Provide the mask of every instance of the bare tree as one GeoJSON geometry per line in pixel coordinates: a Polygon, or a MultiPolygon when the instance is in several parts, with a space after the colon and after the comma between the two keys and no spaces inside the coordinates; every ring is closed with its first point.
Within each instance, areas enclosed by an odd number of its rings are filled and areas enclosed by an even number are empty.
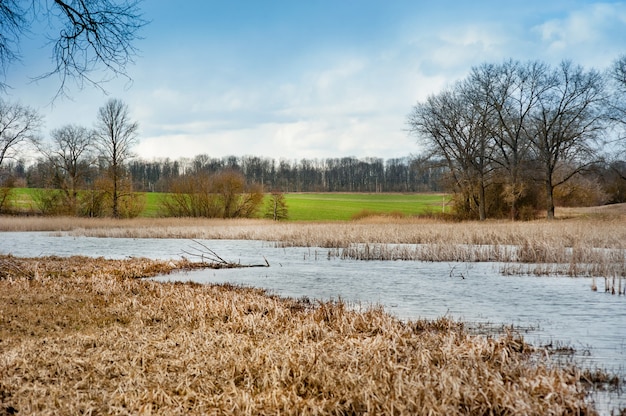
{"type": "Polygon", "coordinates": [[[37,142],[37,135],[42,123],[42,118],[37,112],[28,106],[24,106],[18,103],[8,103],[0,98],[0,168],[5,160],[14,158],[24,144],[37,142]]]}
{"type": "Polygon", "coordinates": [[[615,122],[622,127],[619,138],[623,154],[626,153],[626,53],[616,60],[610,70],[610,77],[613,82],[613,90],[614,94],[612,102],[612,117],[615,122]]]}
{"type": "Polygon", "coordinates": [[[83,184],[88,174],[93,161],[94,132],[82,126],[74,125],[67,125],[52,131],[51,134],[53,143],[51,147],[43,150],[54,167],[54,181],[56,186],[61,189],[65,196],[69,210],[75,213],[77,203],[78,191],[83,184]]]}
{"type": "Polygon", "coordinates": [[[459,82],[453,90],[445,91],[437,95],[430,96],[424,103],[418,103],[409,116],[408,121],[410,131],[418,135],[434,155],[445,159],[456,184],[469,203],[469,199],[476,198],[476,203],[480,220],[487,219],[485,189],[487,185],[487,178],[491,168],[489,163],[491,148],[489,141],[488,131],[486,127],[487,113],[483,112],[479,105],[474,105],[465,94],[464,85],[459,82]]]}
{"type": "Polygon", "coordinates": [[[612,68],[612,75],[613,77],[625,92],[626,90],[626,54],[624,54],[615,61],[612,68]]]}
{"type": "Polygon", "coordinates": [[[608,78],[610,82],[612,96],[610,108],[611,112],[611,118],[617,127],[615,138],[617,146],[612,148],[613,152],[605,157],[610,161],[609,166],[613,171],[622,181],[626,181],[626,170],[624,170],[624,159],[626,156],[626,53],[614,61],[608,72],[608,78]]]}
{"type": "Polygon", "coordinates": [[[108,172],[112,187],[111,193],[112,199],[112,212],[114,217],[119,217],[119,211],[120,185],[125,173],[124,162],[133,156],[131,150],[132,146],[136,143],[139,126],[137,122],[131,121],[128,106],[118,99],[110,99],[104,106],[99,109],[96,125],[95,136],[97,144],[102,154],[108,165],[108,172]]]}
{"type": "MultiPolygon", "coordinates": [[[[13,0],[2,0],[0,4],[0,68],[5,79],[8,66],[19,59],[19,42],[21,37],[28,32],[33,22],[41,20],[43,15],[44,25],[55,35],[47,34],[47,39],[53,46],[52,56],[53,66],[49,72],[37,77],[42,78],[55,74],[59,75],[61,83],[57,94],[65,93],[67,80],[75,80],[80,88],[87,84],[98,86],[109,78],[93,79],[91,74],[102,67],[106,69],[109,75],[126,75],[126,67],[137,53],[134,43],[139,37],[138,32],[147,22],[143,20],[138,7],[140,0],[33,0],[30,6],[23,7],[25,1],[13,0]]],[[[0,81],[0,89],[7,86],[0,81]]]]}
{"type": "Polygon", "coordinates": [[[582,67],[574,65],[570,62],[564,62],[554,70],[553,78],[556,82],[539,96],[537,109],[532,118],[532,125],[535,131],[533,135],[533,148],[536,153],[545,187],[548,219],[553,219],[555,210],[553,196],[555,187],[564,183],[593,162],[594,144],[606,127],[606,115],[607,99],[603,77],[596,70],[584,71],[582,67]]]}
{"type": "MultiPolygon", "coordinates": [[[[5,77],[9,63],[19,59],[18,49],[19,43],[19,39],[22,35],[27,23],[25,17],[25,13],[20,4],[21,0],[3,0],[0,4],[0,73],[5,77]]],[[[0,82],[0,88],[4,88],[4,83],[0,82]]]]}
{"type": "Polygon", "coordinates": [[[500,167],[508,181],[504,198],[509,202],[511,219],[516,219],[518,215],[518,200],[524,195],[523,165],[528,161],[530,149],[532,142],[532,133],[529,129],[529,120],[540,96],[550,86],[548,77],[549,67],[541,62],[529,62],[525,64],[517,61],[508,61],[500,65],[486,64],[473,68],[468,81],[474,90],[474,101],[483,102],[492,111],[494,120],[491,126],[491,132],[494,142],[495,150],[492,161],[500,167]]]}

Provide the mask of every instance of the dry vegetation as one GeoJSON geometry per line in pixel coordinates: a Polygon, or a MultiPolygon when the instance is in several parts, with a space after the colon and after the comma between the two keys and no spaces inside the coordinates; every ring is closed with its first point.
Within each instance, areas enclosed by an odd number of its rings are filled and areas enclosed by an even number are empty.
{"type": "Polygon", "coordinates": [[[266,220],[247,219],[142,218],[123,220],[99,218],[51,217],[18,217],[0,216],[0,231],[58,231],[72,234],[99,237],[171,238],[224,239],[245,239],[274,241],[293,246],[315,246],[333,248],[345,247],[353,243],[457,244],[492,245],[522,245],[528,242],[539,242],[546,245],[559,245],[571,247],[582,244],[597,248],[626,248],[626,204],[590,208],[561,208],[557,211],[559,219],[552,221],[540,220],[528,222],[495,221],[456,223],[424,218],[366,217],[358,221],[325,223],[321,222],[278,222],[266,220]]]}
{"type": "Polygon", "coordinates": [[[117,220],[103,219],[49,218],[22,218],[0,217],[0,230],[27,231],[31,230],[60,231],[76,235],[104,237],[223,239],[246,239],[272,241],[278,246],[311,246],[329,248],[329,256],[366,260],[411,260],[434,261],[495,261],[509,263],[502,271],[507,274],[520,274],[590,276],[613,278],[626,276],[626,204],[612,206],[577,209],[560,209],[561,217],[554,221],[541,220],[528,222],[497,221],[456,223],[424,218],[367,217],[357,221],[324,223],[310,222],[297,223],[255,220],[152,219],[117,220]]]}
{"type": "Polygon", "coordinates": [[[6,256],[0,258],[0,414],[41,414],[471,414],[595,414],[585,403],[580,374],[575,370],[549,366],[545,355],[536,353],[518,337],[509,334],[500,338],[469,335],[460,324],[445,320],[402,323],[379,308],[357,311],[341,303],[312,304],[269,296],[258,290],[184,283],[164,284],[138,278],[192,266],[185,262],[177,263],[136,259],[120,261],[80,258],[51,258],[23,259],[6,256]]]}

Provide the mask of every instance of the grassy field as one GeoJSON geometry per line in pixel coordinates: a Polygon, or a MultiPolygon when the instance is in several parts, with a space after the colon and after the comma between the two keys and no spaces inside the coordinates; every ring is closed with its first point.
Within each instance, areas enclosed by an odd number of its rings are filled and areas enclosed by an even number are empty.
{"type": "Polygon", "coordinates": [[[440,194],[375,194],[353,193],[294,193],[285,195],[289,212],[289,219],[299,221],[319,221],[349,220],[366,213],[399,216],[412,216],[427,212],[436,211],[441,212],[443,203],[448,201],[448,197],[440,194]]]}
{"type": "MultiPolygon", "coordinates": [[[[412,216],[428,212],[441,212],[444,208],[444,204],[449,200],[448,196],[440,194],[399,194],[333,193],[291,193],[285,195],[290,221],[343,221],[370,214],[378,214],[396,216],[412,216]]],[[[42,190],[27,188],[15,188],[13,196],[13,206],[19,211],[37,211],[37,206],[35,202],[36,193],[42,190]]],[[[160,216],[160,209],[162,198],[167,194],[159,193],[142,193],[145,198],[145,207],[140,217],[153,218],[160,216]]],[[[262,217],[262,211],[258,214],[262,217]]]]}

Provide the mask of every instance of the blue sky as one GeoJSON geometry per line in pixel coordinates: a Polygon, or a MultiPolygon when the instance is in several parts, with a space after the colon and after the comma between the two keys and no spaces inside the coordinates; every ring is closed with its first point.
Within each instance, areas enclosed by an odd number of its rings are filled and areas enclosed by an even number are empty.
{"type": "Polygon", "coordinates": [[[44,138],[50,130],[71,122],[92,127],[99,107],[110,97],[123,99],[140,125],[141,135],[135,152],[145,159],[191,157],[204,152],[214,157],[251,155],[289,159],[343,157],[401,157],[420,152],[414,138],[406,135],[406,116],[414,104],[466,75],[473,65],[510,59],[541,60],[554,65],[567,58],[588,68],[605,69],[626,50],[626,2],[566,0],[528,0],[524,2],[427,0],[397,1],[386,0],[196,1],[147,0],[141,5],[146,19],[151,21],[142,32],[143,39],[135,44],[141,52],[127,71],[133,82],[120,77],[104,85],[108,95],[91,87],[81,89],[71,84],[70,98],[60,98],[50,105],[59,82],[56,76],[33,84],[29,79],[51,69],[50,51],[43,46],[44,40],[34,36],[22,44],[23,63],[10,66],[7,81],[12,87],[8,99],[35,107],[45,118],[44,138]]]}

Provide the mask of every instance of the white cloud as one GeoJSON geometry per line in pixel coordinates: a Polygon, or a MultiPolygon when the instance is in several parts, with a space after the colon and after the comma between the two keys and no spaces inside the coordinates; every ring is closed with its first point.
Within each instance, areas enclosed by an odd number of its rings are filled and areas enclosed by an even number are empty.
{"type": "MultiPolygon", "coordinates": [[[[539,22],[529,7],[520,19],[515,12],[477,11],[467,18],[459,11],[456,21],[439,8],[442,20],[432,21],[422,17],[396,16],[397,26],[382,34],[383,42],[357,44],[313,42],[300,45],[293,51],[274,51],[270,60],[247,50],[244,42],[231,51],[200,44],[191,37],[184,48],[171,50],[154,38],[145,59],[141,57],[132,69],[135,82],[130,90],[125,85],[113,86],[110,95],[128,102],[132,116],[140,123],[141,139],[136,151],[146,158],[168,156],[172,158],[207,153],[213,156],[252,154],[290,158],[359,156],[399,157],[418,152],[419,148],[404,130],[407,115],[415,103],[466,76],[472,66],[485,62],[499,62],[505,59],[543,59],[552,64],[568,57],[576,62],[601,68],[621,53],[626,42],[626,4],[595,4],[576,10],[552,9],[539,17],[553,14],[539,22]]],[[[76,102],[65,101],[48,113],[48,129],[71,121],[92,126],[98,109],[108,99],[97,90],[77,93],[76,102]]],[[[29,101],[41,94],[41,89],[31,88],[23,96],[29,101]]]]}
{"type": "Polygon", "coordinates": [[[568,13],[563,17],[551,19],[533,27],[530,31],[538,36],[545,46],[545,58],[558,60],[571,59],[581,64],[598,68],[605,67],[622,52],[626,41],[626,4],[618,3],[597,3],[568,13]]]}

